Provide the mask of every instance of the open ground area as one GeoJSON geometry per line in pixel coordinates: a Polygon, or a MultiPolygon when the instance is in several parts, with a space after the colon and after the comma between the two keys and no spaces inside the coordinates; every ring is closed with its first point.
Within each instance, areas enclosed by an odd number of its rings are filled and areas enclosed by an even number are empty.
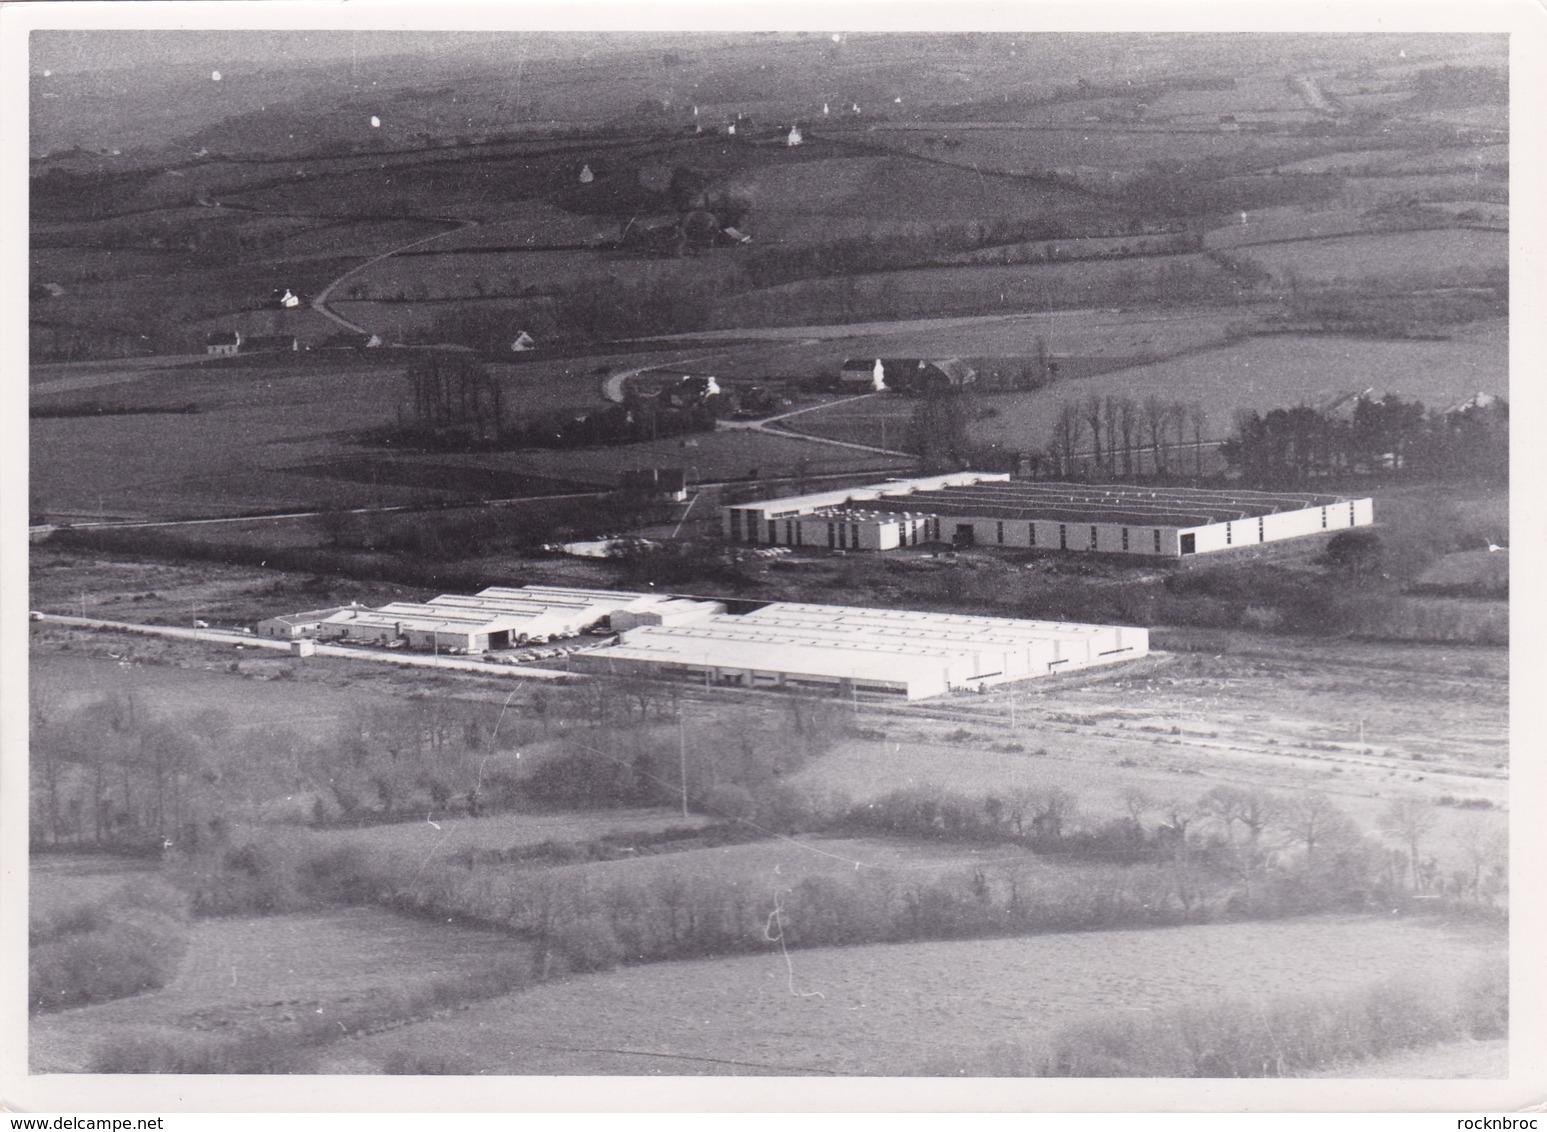
{"type": "Polygon", "coordinates": [[[810,1073],[833,1075],[905,1075],[950,1069],[955,1058],[1006,1043],[1035,1058],[1055,1028],[1092,1011],[1146,1011],[1199,997],[1269,998],[1276,994],[1354,988],[1378,978],[1423,972],[1435,978],[1496,951],[1498,940],[1423,924],[1344,919],[1040,937],[1032,939],[908,945],[799,952],[787,966],[780,954],[683,964],[567,980],[446,1019],[337,1047],[319,1068],[331,1072],[367,1072],[397,1051],[464,1073],[579,1073],[612,1075],[810,1073]],[[582,1020],[594,1009],[605,1015],[589,1025],[582,1020]]]}

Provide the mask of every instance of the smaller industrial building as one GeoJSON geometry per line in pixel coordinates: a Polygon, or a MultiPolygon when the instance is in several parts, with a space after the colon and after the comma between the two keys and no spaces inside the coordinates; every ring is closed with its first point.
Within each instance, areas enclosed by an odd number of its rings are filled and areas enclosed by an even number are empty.
{"type": "Polygon", "coordinates": [[[1273,492],[1014,481],[1008,474],[963,472],[734,505],[721,508],[722,533],[733,542],[849,550],[890,550],[926,542],[1177,558],[1369,525],[1374,521],[1371,499],[1300,491],[1273,492]]]}
{"type": "Polygon", "coordinates": [[[340,606],[275,616],[258,622],[255,627],[256,635],[273,639],[292,640],[316,636],[321,625],[331,617],[359,607],[355,606],[340,606]]]}
{"type": "Polygon", "coordinates": [[[423,603],[395,602],[379,607],[357,606],[270,619],[273,631],[265,635],[314,636],[320,640],[476,654],[576,636],[600,624],[618,628],[670,624],[725,611],[722,603],[675,598],[668,595],[580,589],[534,585],[517,588],[494,586],[473,595],[443,594],[423,603]]]}

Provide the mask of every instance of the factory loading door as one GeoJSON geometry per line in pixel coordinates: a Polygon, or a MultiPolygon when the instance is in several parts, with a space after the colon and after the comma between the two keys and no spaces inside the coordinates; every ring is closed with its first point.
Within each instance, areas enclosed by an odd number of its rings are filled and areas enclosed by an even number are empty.
{"type": "Polygon", "coordinates": [[[1195,543],[1196,537],[1194,533],[1188,533],[1180,535],[1180,554],[1185,555],[1196,553],[1196,547],[1195,543]]]}
{"type": "Polygon", "coordinates": [[[953,541],[954,546],[973,546],[975,541],[974,528],[971,523],[957,524],[953,541]]]}

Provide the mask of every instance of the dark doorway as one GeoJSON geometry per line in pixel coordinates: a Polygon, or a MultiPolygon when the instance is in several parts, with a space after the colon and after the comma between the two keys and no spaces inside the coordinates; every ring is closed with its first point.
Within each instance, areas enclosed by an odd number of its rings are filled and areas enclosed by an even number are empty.
{"type": "Polygon", "coordinates": [[[1195,534],[1190,533],[1180,535],[1180,553],[1184,555],[1194,554],[1196,550],[1195,541],[1195,534]]]}
{"type": "Polygon", "coordinates": [[[967,546],[973,546],[975,542],[974,528],[972,524],[957,524],[953,541],[953,545],[960,547],[967,546]]]}

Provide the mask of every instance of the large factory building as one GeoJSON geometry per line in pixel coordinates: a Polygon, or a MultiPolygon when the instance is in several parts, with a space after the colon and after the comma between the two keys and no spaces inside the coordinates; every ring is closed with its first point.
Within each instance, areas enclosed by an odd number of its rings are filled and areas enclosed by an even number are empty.
{"type": "Polygon", "coordinates": [[[707,685],[895,695],[912,700],[1141,657],[1149,653],[1146,629],[797,603],[775,603],[742,615],[713,614],[677,625],[642,626],[623,633],[617,645],[576,654],[572,660],[581,671],[621,676],[674,677],[707,685]]]}
{"type": "Polygon", "coordinates": [[[1372,524],[1373,506],[1371,499],[1314,493],[1020,482],[1004,474],[965,472],[722,507],[722,534],[736,542],[845,550],[886,550],[923,543],[943,543],[1178,558],[1372,524]]]}
{"type": "Polygon", "coordinates": [[[423,603],[397,602],[374,608],[355,605],[270,620],[285,625],[303,620],[320,640],[477,654],[570,637],[602,624],[618,635],[615,642],[569,652],[568,664],[574,671],[602,675],[684,679],[709,686],[810,690],[836,695],[884,694],[917,699],[1142,657],[1149,652],[1146,629],[967,615],[777,602],[732,616],[723,601],[674,595],[531,585],[518,588],[490,587],[474,595],[441,595],[423,603]]]}

